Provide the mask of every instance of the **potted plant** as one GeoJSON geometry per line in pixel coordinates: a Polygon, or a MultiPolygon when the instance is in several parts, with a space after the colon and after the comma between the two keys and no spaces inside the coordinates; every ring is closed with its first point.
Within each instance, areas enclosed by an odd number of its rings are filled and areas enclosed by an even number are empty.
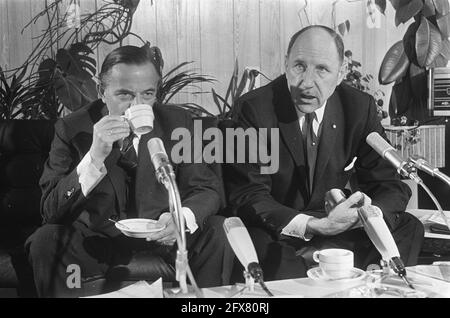
{"type": "MultiPolygon", "coordinates": [[[[447,0],[389,0],[395,11],[395,25],[412,22],[405,33],[403,39],[397,42],[387,51],[380,68],[378,77],[379,83],[385,85],[395,82],[389,106],[389,114],[391,118],[406,116],[411,123],[415,120],[424,121],[428,119],[426,103],[427,103],[427,72],[430,68],[446,66],[450,56],[450,42],[448,38],[450,34],[450,7],[447,0]]],[[[383,13],[386,6],[386,0],[380,0],[384,5],[376,7],[383,13]]]]}
{"type": "MultiPolygon", "coordinates": [[[[392,126],[386,127],[388,137],[393,145],[407,157],[413,154],[423,156],[438,167],[444,166],[445,132],[445,127],[441,125],[424,125],[437,120],[429,118],[427,108],[428,89],[427,84],[427,73],[430,68],[446,66],[450,57],[450,6],[448,0],[389,0],[395,11],[395,25],[411,22],[402,39],[394,44],[387,52],[381,64],[378,77],[379,83],[385,85],[394,83],[389,106],[389,112],[392,126]],[[428,149],[433,149],[432,154],[428,149]]],[[[378,1],[385,5],[377,7],[383,13],[386,6],[386,1],[378,1]]]]}
{"type": "Polygon", "coordinates": [[[345,63],[347,68],[347,72],[345,77],[343,81],[346,84],[358,89],[371,95],[377,107],[378,115],[380,121],[388,116],[387,112],[383,110],[383,104],[384,106],[383,98],[386,94],[381,90],[379,89],[373,93],[369,86],[372,81],[374,77],[370,74],[363,75],[359,70],[361,63],[357,61],[353,60],[352,51],[347,49],[344,53],[345,59],[345,63]]]}
{"type": "Polygon", "coordinates": [[[218,94],[214,88],[211,88],[211,94],[214,105],[217,110],[217,114],[214,114],[202,106],[194,104],[183,105],[183,107],[192,112],[196,117],[207,117],[216,121],[217,123],[226,122],[232,118],[235,110],[236,102],[243,94],[254,89],[255,88],[256,80],[259,75],[263,76],[269,80],[264,74],[255,69],[247,68],[244,69],[239,80],[239,69],[238,60],[236,59],[232,75],[229,82],[227,89],[224,96],[218,94]]]}

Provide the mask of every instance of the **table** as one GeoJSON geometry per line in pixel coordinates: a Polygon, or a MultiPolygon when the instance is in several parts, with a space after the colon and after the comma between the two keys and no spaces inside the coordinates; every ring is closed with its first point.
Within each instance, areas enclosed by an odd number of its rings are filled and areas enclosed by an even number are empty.
{"type": "MultiPolygon", "coordinates": [[[[355,293],[358,287],[362,287],[366,286],[365,279],[349,283],[320,282],[309,278],[299,278],[266,282],[267,286],[274,296],[280,298],[291,298],[295,297],[308,298],[342,298],[357,297],[362,298],[361,294],[355,293]]],[[[436,265],[420,265],[407,268],[408,277],[416,289],[426,297],[435,298],[450,298],[450,264],[445,264],[448,271],[445,276],[448,281],[428,276],[435,274],[436,265]]],[[[206,298],[264,298],[268,297],[259,285],[255,285],[254,291],[245,290],[244,292],[238,293],[245,284],[230,286],[224,286],[202,289],[206,298]]],[[[399,277],[392,275],[388,279],[384,280],[382,286],[391,286],[406,292],[410,291],[399,277]]],[[[171,297],[177,295],[178,289],[165,290],[165,295],[171,297]]],[[[385,297],[388,295],[383,295],[379,297],[385,297]]]]}
{"type": "MultiPolygon", "coordinates": [[[[289,279],[266,282],[266,285],[276,298],[344,298],[357,297],[362,298],[361,294],[353,292],[359,288],[364,288],[369,277],[380,277],[376,275],[368,274],[365,278],[351,283],[327,282],[316,281],[310,278],[289,279]]],[[[450,263],[443,265],[420,265],[407,268],[407,272],[408,278],[417,290],[423,294],[423,297],[438,298],[450,298],[450,263]]],[[[180,295],[178,288],[164,289],[160,279],[152,284],[142,281],[136,283],[111,293],[94,296],[90,297],[113,298],[152,298],[171,297],[182,298],[186,296],[180,295]]],[[[202,288],[205,298],[269,298],[259,285],[255,284],[254,291],[245,290],[239,293],[245,285],[243,284],[238,284],[231,286],[222,286],[210,288],[202,288]]],[[[392,275],[388,279],[384,280],[382,286],[390,286],[408,292],[410,291],[399,277],[392,275]]],[[[400,297],[400,295],[389,295],[387,297],[400,297]]]]}
{"type": "MultiPolygon", "coordinates": [[[[436,210],[420,209],[408,209],[405,211],[411,214],[412,214],[418,218],[424,224],[425,232],[425,238],[450,239],[450,235],[441,234],[433,233],[430,230],[430,225],[433,223],[428,222],[428,218],[435,213],[436,213],[436,210]]],[[[450,211],[445,211],[446,213],[450,213],[450,211]]]]}

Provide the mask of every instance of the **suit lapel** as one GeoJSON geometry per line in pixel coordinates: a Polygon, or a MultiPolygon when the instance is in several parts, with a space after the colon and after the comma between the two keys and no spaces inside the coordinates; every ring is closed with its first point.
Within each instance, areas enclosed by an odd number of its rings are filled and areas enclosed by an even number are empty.
{"type": "Polygon", "coordinates": [[[317,189],[317,185],[320,181],[325,171],[336,143],[336,139],[338,135],[340,136],[344,128],[344,120],[342,106],[336,90],[328,101],[326,107],[322,124],[321,133],[314,175],[314,186],[312,196],[314,195],[314,191],[317,189]]]}
{"type": "Polygon", "coordinates": [[[280,82],[274,86],[274,100],[275,110],[278,120],[281,135],[295,162],[297,167],[305,166],[305,160],[303,146],[302,135],[297,113],[290,97],[290,93],[288,89],[286,80],[280,82]]]}

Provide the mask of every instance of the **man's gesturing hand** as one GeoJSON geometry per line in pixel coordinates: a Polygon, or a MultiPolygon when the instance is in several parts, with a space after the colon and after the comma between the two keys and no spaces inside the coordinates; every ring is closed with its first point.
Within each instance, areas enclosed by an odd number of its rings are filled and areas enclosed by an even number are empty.
{"type": "Polygon", "coordinates": [[[100,120],[94,125],[93,130],[93,139],[91,147],[89,152],[94,163],[99,169],[105,161],[106,157],[111,153],[113,143],[128,136],[130,132],[130,127],[127,121],[123,118],[119,116],[115,115],[107,115],[100,120]]]}
{"type": "Polygon", "coordinates": [[[318,235],[330,236],[339,234],[349,229],[357,223],[359,219],[358,217],[357,208],[360,205],[371,205],[371,199],[362,192],[355,192],[346,200],[338,205],[328,213],[327,217],[319,219],[315,218],[310,219],[307,224],[307,233],[318,235]]]}

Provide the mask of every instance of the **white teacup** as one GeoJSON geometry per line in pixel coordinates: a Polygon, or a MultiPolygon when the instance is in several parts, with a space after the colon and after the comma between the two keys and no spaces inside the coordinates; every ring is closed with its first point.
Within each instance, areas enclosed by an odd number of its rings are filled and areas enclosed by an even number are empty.
{"type": "Polygon", "coordinates": [[[352,251],[344,249],[326,249],[319,251],[315,251],[313,254],[313,258],[315,262],[319,263],[319,267],[321,268],[322,272],[327,278],[334,279],[340,279],[344,278],[349,277],[354,266],[354,256],[352,251]]]}
{"type": "Polygon", "coordinates": [[[146,104],[138,104],[129,107],[125,112],[124,116],[130,124],[131,128],[133,132],[140,135],[148,133],[153,130],[154,113],[151,105],[146,104]]]}

